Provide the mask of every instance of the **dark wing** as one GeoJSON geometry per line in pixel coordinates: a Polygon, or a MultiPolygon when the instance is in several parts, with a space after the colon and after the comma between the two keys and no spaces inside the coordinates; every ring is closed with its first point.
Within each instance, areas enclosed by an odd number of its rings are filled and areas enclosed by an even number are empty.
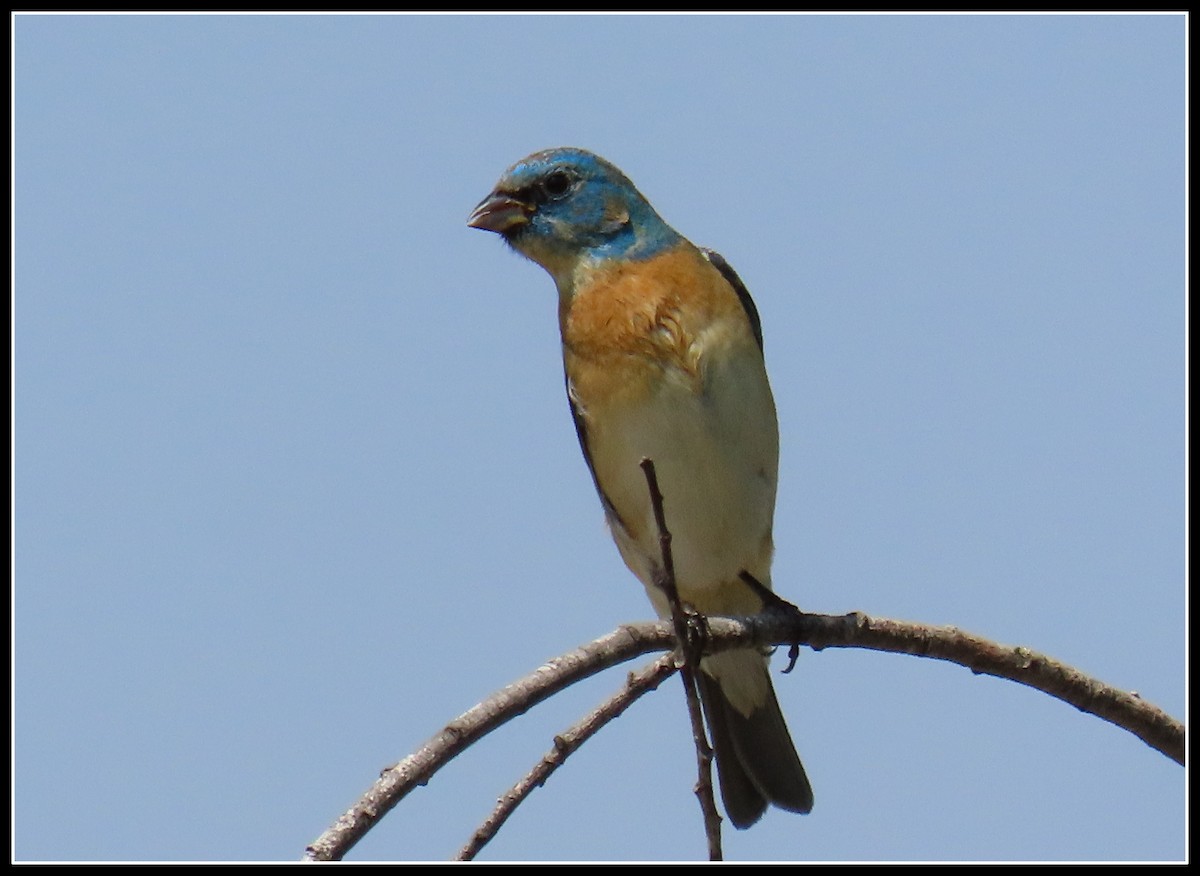
{"type": "Polygon", "coordinates": [[[722,275],[735,291],[751,325],[752,331],[761,352],[763,348],[763,338],[760,318],[756,307],[748,290],[735,271],[721,255],[713,250],[701,247],[700,250],[708,260],[722,275]]]}
{"type": "Polygon", "coordinates": [[[596,491],[600,498],[607,518],[611,524],[625,528],[613,504],[604,492],[597,478],[588,443],[587,424],[573,396],[572,389],[569,376],[564,375],[566,392],[572,417],[583,456],[593,480],[596,491]]]}

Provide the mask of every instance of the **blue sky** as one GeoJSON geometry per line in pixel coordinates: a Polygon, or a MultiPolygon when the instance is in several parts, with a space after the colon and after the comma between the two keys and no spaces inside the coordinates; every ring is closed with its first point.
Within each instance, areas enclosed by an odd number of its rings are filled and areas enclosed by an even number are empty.
{"type": "MultiPolygon", "coordinates": [[[[552,281],[464,220],[510,162],[549,145],[586,146],[620,165],[672,225],[733,263],[757,300],[782,434],[775,588],[811,612],[864,612],[945,625],[1040,650],[1186,718],[1185,363],[1185,19],[1180,16],[21,16],[15,17],[15,599],[15,855],[22,860],[293,860],[379,773],[474,703],[554,656],[651,611],[607,536],[564,400],[552,281]]],[[[1026,688],[916,658],[841,650],[806,654],[776,687],[817,794],[810,817],[773,812],[749,832],[725,831],[726,856],[744,860],[1179,860],[1187,854],[1185,771],[1122,730],[1026,688]]],[[[684,706],[673,680],[604,731],[522,807],[481,857],[488,860],[696,860],[706,855],[684,706]]],[[[446,860],[562,729],[620,686],[617,670],[532,711],[462,756],[393,811],[350,855],[353,860],[446,860]]]]}

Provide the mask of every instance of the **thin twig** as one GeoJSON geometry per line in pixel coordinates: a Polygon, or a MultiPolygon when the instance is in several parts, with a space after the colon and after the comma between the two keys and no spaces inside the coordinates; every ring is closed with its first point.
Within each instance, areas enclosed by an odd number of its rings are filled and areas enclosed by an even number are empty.
{"type": "Polygon", "coordinates": [[[682,659],[681,672],[697,758],[698,777],[695,792],[703,814],[710,861],[723,860],[720,830],[720,816],[716,808],[713,790],[712,773],[713,752],[707,740],[699,696],[700,651],[704,645],[690,634],[688,614],[679,597],[675,575],[670,532],[666,523],[663,497],[658,484],[654,461],[644,457],[640,463],[646,479],[659,536],[662,570],[656,581],[666,595],[672,611],[672,620],[682,659]]]}
{"type": "Polygon", "coordinates": [[[472,861],[487,843],[491,840],[519,804],[537,787],[542,786],[556,769],[565,762],[566,758],[609,722],[620,715],[641,696],[653,690],[678,668],[673,653],[662,656],[638,672],[629,675],[623,688],[582,720],[561,734],[554,737],[554,746],[529,773],[500,798],[495,809],[473,834],[471,839],[458,854],[457,861],[472,861]]]}

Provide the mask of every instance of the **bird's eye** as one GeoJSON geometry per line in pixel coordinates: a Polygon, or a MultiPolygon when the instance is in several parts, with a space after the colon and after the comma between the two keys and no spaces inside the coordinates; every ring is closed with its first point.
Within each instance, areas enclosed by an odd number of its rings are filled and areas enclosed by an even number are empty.
{"type": "Polygon", "coordinates": [[[571,187],[573,180],[572,176],[564,170],[556,170],[547,175],[541,184],[541,188],[547,198],[554,199],[560,198],[567,194],[571,187]]]}

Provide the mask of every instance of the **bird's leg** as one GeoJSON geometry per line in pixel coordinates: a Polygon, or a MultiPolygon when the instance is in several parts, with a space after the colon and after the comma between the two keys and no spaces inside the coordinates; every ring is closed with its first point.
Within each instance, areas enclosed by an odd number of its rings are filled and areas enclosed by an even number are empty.
{"type": "Polygon", "coordinates": [[[674,577],[660,567],[654,570],[654,585],[664,593],[672,609],[672,617],[675,622],[677,635],[681,649],[694,665],[698,666],[700,657],[704,653],[709,637],[709,628],[706,615],[680,599],[674,577]]]}
{"type": "MultiPolygon", "coordinates": [[[[799,621],[807,615],[795,605],[784,599],[763,584],[747,571],[743,570],[738,575],[759,597],[763,605],[763,611],[774,612],[799,621]]],[[[782,671],[786,674],[791,672],[797,662],[799,654],[799,646],[796,642],[790,646],[788,654],[789,660],[787,667],[782,671]]]]}

